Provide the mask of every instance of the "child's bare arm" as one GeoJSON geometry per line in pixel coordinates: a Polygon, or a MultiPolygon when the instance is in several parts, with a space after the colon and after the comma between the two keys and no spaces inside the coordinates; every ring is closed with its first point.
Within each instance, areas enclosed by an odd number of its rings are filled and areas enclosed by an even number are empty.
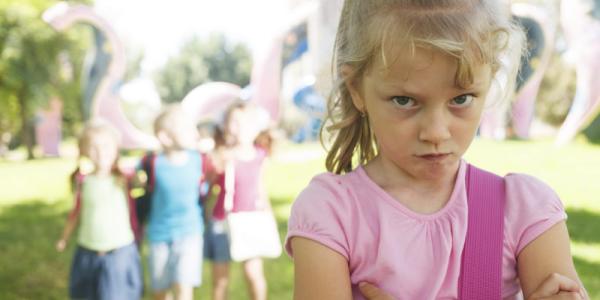
{"type": "Polygon", "coordinates": [[[73,232],[77,226],[79,219],[79,211],[74,211],[68,218],[62,233],[61,237],[57,243],[56,245],[56,249],[60,252],[64,251],[66,247],[67,243],[73,232]]]}
{"type": "Polygon", "coordinates": [[[578,294],[581,292],[582,299],[587,299],[583,286],[576,272],[571,255],[570,248],[570,240],[565,222],[560,222],[552,227],[530,243],[521,251],[517,258],[519,278],[523,291],[525,299],[534,299],[551,296],[552,290],[559,291],[553,294],[562,293],[571,293],[578,294]]]}
{"type": "Polygon", "coordinates": [[[342,300],[346,299],[350,300],[352,297],[350,277],[347,260],[340,254],[325,246],[309,239],[298,237],[293,237],[291,243],[293,252],[295,273],[294,286],[294,300],[315,299],[337,299],[342,300]]]}

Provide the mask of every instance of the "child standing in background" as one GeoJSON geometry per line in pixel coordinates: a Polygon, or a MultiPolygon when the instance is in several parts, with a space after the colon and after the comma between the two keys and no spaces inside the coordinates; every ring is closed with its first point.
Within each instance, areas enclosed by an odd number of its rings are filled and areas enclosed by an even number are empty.
{"type": "MultiPolygon", "coordinates": [[[[335,43],[336,84],[329,103],[329,129],[334,136],[326,161],[327,173],[316,176],[294,202],[289,222],[286,249],[294,258],[295,274],[295,299],[461,299],[462,259],[470,232],[479,230],[471,225],[471,202],[469,174],[484,174],[461,159],[474,137],[484,108],[500,99],[486,99],[491,88],[503,83],[498,73],[510,74],[508,83],[514,82],[523,36],[521,30],[511,23],[504,0],[345,0],[335,43]]],[[[503,203],[495,213],[500,214],[497,249],[491,244],[479,244],[498,253],[498,294],[480,299],[579,299],[587,297],[573,265],[563,205],[554,191],[536,178],[520,174],[510,174],[494,182],[500,182],[503,203]]],[[[488,253],[487,259],[490,265],[496,259],[488,253]]],[[[495,207],[496,203],[491,201],[482,206],[495,207]]],[[[497,282],[485,282],[491,287],[497,282]]]]}
{"type": "Polygon", "coordinates": [[[193,299],[193,288],[199,286],[201,282],[203,231],[202,209],[200,201],[200,182],[202,178],[202,159],[198,151],[192,150],[195,146],[197,133],[195,125],[179,105],[171,105],[162,111],[155,120],[154,125],[155,133],[163,151],[153,155],[152,192],[150,210],[146,233],[149,244],[149,264],[151,284],[155,299],[167,299],[172,290],[177,300],[193,299]]]}
{"type": "MultiPolygon", "coordinates": [[[[142,278],[140,258],[137,247],[134,242],[134,233],[131,227],[129,199],[126,180],[118,168],[118,150],[119,140],[116,130],[106,123],[90,122],[84,129],[79,141],[80,156],[88,158],[93,163],[93,171],[84,177],[76,178],[76,204],[68,219],[62,235],[56,246],[57,250],[63,252],[75,228],[79,228],[77,249],[72,264],[69,287],[69,294],[72,299],[90,299],[117,300],[140,299],[142,291],[142,278]]],[[[73,176],[83,176],[77,172],[73,176]]]]}
{"type": "MultiPolygon", "coordinates": [[[[215,149],[210,155],[210,166],[207,172],[207,177],[211,184],[220,188],[206,234],[206,257],[213,262],[212,274],[213,278],[213,285],[212,300],[227,300],[227,291],[229,283],[229,269],[231,260],[226,222],[225,195],[227,193],[225,181],[226,164],[231,164],[234,171],[234,187],[232,212],[263,210],[271,210],[270,202],[264,186],[263,177],[264,164],[271,149],[272,138],[266,129],[266,122],[262,122],[258,108],[240,101],[231,105],[226,112],[221,126],[216,128],[215,139],[215,149]]],[[[267,296],[267,284],[263,269],[263,260],[258,257],[242,262],[244,273],[249,289],[250,299],[257,300],[264,300],[267,296]]]]}

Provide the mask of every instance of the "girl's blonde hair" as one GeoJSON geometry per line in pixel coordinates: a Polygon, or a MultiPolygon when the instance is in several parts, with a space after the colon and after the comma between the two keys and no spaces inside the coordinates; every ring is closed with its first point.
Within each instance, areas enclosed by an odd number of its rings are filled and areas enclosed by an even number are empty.
{"type": "MultiPolygon", "coordinates": [[[[232,136],[228,128],[232,115],[236,111],[254,112],[258,113],[259,108],[255,105],[241,99],[237,99],[228,106],[223,115],[223,118],[218,126],[215,127],[213,138],[215,142],[215,148],[226,148],[234,146],[237,142],[236,137],[232,136]]],[[[272,152],[276,138],[275,130],[270,126],[264,126],[258,134],[255,140],[254,144],[264,150],[269,154],[272,152]]],[[[262,120],[255,120],[256,122],[260,122],[262,120]]]]}
{"type": "MultiPolygon", "coordinates": [[[[512,91],[518,68],[518,62],[522,52],[524,35],[521,29],[511,20],[508,5],[498,0],[345,0],[335,40],[333,65],[335,77],[334,85],[328,103],[328,114],[321,129],[321,140],[324,144],[324,129],[332,134],[333,142],[330,146],[326,160],[326,166],[329,171],[339,174],[353,170],[353,160],[355,153],[360,164],[365,164],[377,155],[375,136],[371,131],[367,118],[358,111],[353,104],[346,82],[358,82],[378,58],[387,67],[391,67],[400,56],[409,57],[421,48],[429,49],[446,54],[456,59],[458,65],[455,77],[456,84],[461,87],[469,86],[473,82],[474,70],[477,66],[489,65],[495,77],[501,69],[507,81],[503,83],[493,82],[502,85],[503,91],[512,91]],[[351,72],[344,77],[341,71],[343,67],[350,67],[351,72]]],[[[511,94],[507,92],[504,98],[508,98],[511,94]]]]}
{"type": "Polygon", "coordinates": [[[183,107],[178,103],[174,103],[168,105],[164,107],[156,117],[153,124],[154,133],[157,134],[161,131],[173,132],[177,128],[176,126],[177,122],[181,122],[182,119],[188,117],[185,113],[183,107]]]}
{"type": "MultiPolygon", "coordinates": [[[[106,122],[101,120],[94,120],[87,122],[84,128],[79,137],[78,143],[79,149],[79,157],[90,157],[90,150],[92,142],[95,138],[102,137],[107,137],[113,140],[118,147],[120,140],[120,136],[117,130],[113,126],[106,122]]],[[[111,170],[112,174],[120,178],[124,176],[123,175],[118,166],[118,155],[114,162],[111,170]]],[[[79,172],[79,167],[75,170],[74,174],[79,172]]]]}

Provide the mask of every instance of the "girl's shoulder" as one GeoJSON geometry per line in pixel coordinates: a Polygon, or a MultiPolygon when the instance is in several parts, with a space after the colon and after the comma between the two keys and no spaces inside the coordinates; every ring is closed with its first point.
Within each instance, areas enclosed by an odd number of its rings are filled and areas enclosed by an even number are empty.
{"type": "Polygon", "coordinates": [[[350,247],[346,239],[348,233],[355,224],[358,213],[357,199],[354,195],[350,187],[349,177],[352,173],[341,175],[329,173],[323,173],[313,177],[309,184],[300,193],[293,204],[288,222],[288,232],[285,245],[287,251],[291,256],[292,252],[290,238],[294,236],[303,236],[317,241],[336,251],[348,259],[350,255],[350,247]]]}
{"type": "Polygon", "coordinates": [[[508,199],[514,198],[531,203],[536,202],[549,202],[556,201],[560,202],[560,200],[553,188],[543,181],[533,176],[520,173],[510,173],[505,176],[506,191],[508,199]]]}
{"type": "MultiPolygon", "coordinates": [[[[328,172],[319,174],[313,177],[309,183],[300,193],[293,204],[297,208],[305,206],[313,207],[317,206],[330,207],[335,207],[340,210],[343,210],[343,207],[350,207],[352,206],[351,202],[356,198],[353,189],[353,187],[357,185],[353,183],[354,171],[349,173],[341,175],[328,172]]],[[[315,209],[309,209],[312,211],[315,209]]]]}
{"type": "Polygon", "coordinates": [[[512,173],[505,176],[506,190],[505,222],[507,237],[514,252],[517,255],[531,241],[557,223],[564,220],[567,216],[562,202],[558,195],[548,184],[537,178],[529,175],[517,173],[512,173]]]}
{"type": "Polygon", "coordinates": [[[349,173],[343,174],[337,174],[329,172],[325,172],[314,176],[308,184],[307,189],[324,189],[332,191],[337,191],[342,190],[348,188],[351,183],[355,171],[349,173]]]}

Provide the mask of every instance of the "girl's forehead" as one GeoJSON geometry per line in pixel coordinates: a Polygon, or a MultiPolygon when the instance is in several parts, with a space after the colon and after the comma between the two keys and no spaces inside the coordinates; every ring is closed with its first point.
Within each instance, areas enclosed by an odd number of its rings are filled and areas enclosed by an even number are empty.
{"type": "Polygon", "coordinates": [[[461,67],[457,58],[440,50],[419,47],[413,50],[409,49],[396,48],[383,52],[379,57],[375,57],[370,69],[367,75],[373,76],[382,80],[402,81],[419,80],[426,80],[429,78],[421,78],[434,75],[438,78],[443,78],[450,85],[460,85],[465,89],[464,83],[460,84],[457,79],[462,77],[461,71],[471,73],[472,81],[467,85],[474,86],[486,85],[490,80],[492,76],[490,66],[486,64],[469,65],[461,67]]]}

